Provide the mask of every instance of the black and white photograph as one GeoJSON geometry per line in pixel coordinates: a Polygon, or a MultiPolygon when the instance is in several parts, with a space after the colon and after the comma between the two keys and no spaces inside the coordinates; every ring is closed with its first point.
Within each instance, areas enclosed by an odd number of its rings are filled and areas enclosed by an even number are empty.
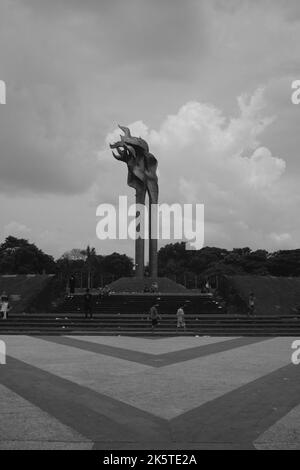
{"type": "Polygon", "coordinates": [[[255,451],[260,455],[265,451],[300,450],[300,54],[300,0],[0,0],[0,456],[11,455],[52,456],[58,464],[65,454],[76,461],[78,454],[89,468],[120,465],[126,468],[153,465],[202,465],[202,451],[255,451]]]}

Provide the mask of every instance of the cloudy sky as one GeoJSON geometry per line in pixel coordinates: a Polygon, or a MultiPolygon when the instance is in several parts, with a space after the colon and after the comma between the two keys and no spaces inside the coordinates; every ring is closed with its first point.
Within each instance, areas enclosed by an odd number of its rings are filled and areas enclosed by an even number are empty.
{"type": "Polygon", "coordinates": [[[160,200],[167,202],[196,202],[205,204],[205,245],[229,248],[243,246],[273,250],[299,247],[300,231],[299,207],[300,201],[300,135],[299,131],[300,107],[291,103],[291,82],[300,78],[299,50],[300,36],[300,0],[0,0],[0,78],[7,84],[7,105],[0,105],[0,241],[9,234],[28,238],[56,258],[71,247],[95,246],[98,253],[123,252],[133,254],[132,242],[100,242],[96,237],[96,207],[101,203],[116,203],[119,193],[134,201],[133,192],[126,187],[126,167],[113,159],[107,147],[118,123],[129,126],[133,132],[146,138],[159,161],[160,200]]]}

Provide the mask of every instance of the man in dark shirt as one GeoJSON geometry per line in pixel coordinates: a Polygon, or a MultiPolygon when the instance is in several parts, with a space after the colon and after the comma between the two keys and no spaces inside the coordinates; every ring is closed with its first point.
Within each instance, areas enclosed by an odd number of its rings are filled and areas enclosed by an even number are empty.
{"type": "Polygon", "coordinates": [[[248,299],[248,316],[254,316],[255,312],[255,308],[256,298],[253,292],[251,292],[248,299]]]}
{"type": "Polygon", "coordinates": [[[86,289],[86,293],[84,295],[84,306],[85,318],[87,319],[89,315],[91,319],[92,317],[93,319],[92,306],[92,296],[90,293],[89,289],[86,289]]]}
{"type": "Polygon", "coordinates": [[[161,317],[158,312],[158,308],[159,306],[157,303],[150,308],[149,315],[151,321],[152,329],[153,331],[158,324],[161,317]]]}
{"type": "Polygon", "coordinates": [[[70,293],[72,296],[75,292],[75,284],[76,280],[74,275],[71,275],[71,276],[69,280],[69,285],[70,293]]]}

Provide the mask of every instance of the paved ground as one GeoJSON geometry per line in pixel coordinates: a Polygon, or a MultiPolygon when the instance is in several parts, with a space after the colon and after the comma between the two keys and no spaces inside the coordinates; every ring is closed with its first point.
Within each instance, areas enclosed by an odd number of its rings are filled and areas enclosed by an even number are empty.
{"type": "Polygon", "coordinates": [[[292,343],[295,338],[220,338],[182,337],[158,339],[115,337],[50,337],[0,336],[7,344],[7,364],[0,367],[0,449],[195,449],[218,448],[253,449],[300,449],[300,366],[291,365],[292,343]]]}

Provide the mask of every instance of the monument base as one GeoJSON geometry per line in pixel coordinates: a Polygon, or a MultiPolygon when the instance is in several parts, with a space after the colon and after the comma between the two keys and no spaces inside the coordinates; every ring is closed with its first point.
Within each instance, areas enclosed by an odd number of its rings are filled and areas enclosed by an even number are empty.
{"type": "Polygon", "coordinates": [[[146,293],[146,291],[151,291],[152,283],[157,283],[157,293],[188,293],[189,291],[182,285],[175,282],[170,279],[162,277],[153,278],[149,277],[140,278],[138,277],[124,277],[115,281],[108,285],[111,291],[117,293],[146,293]]]}

